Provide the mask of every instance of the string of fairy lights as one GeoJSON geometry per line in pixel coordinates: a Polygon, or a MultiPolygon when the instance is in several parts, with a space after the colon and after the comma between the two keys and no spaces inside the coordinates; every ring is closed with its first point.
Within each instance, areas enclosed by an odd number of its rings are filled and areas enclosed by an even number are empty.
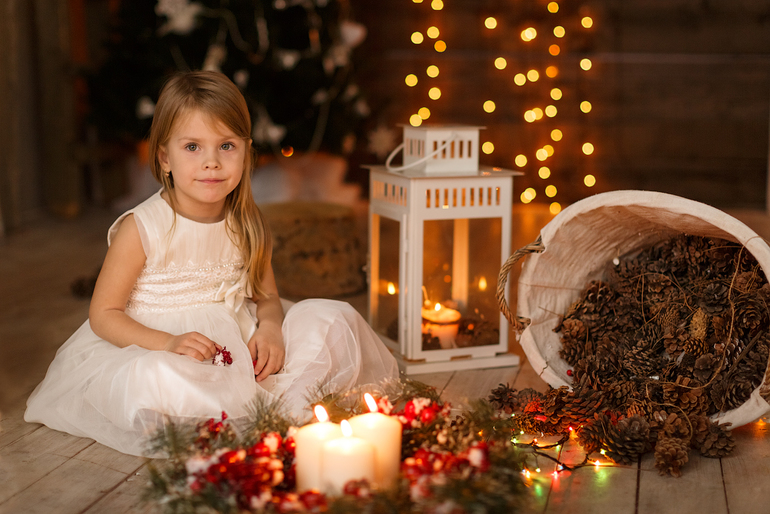
{"type": "MultiPolygon", "coordinates": [[[[526,123],[536,125],[550,119],[549,130],[543,130],[542,144],[517,154],[513,160],[514,167],[521,170],[528,166],[537,168],[538,187],[528,187],[520,195],[521,202],[527,204],[542,194],[548,199],[550,212],[556,215],[562,208],[551,165],[557,152],[566,152],[567,148],[561,148],[565,135],[566,125],[557,123],[565,94],[563,89],[567,84],[554,80],[561,74],[560,65],[568,66],[571,60],[563,59],[570,33],[578,30],[589,31],[594,29],[594,18],[582,8],[577,20],[571,25],[565,22],[573,20],[558,16],[563,10],[558,1],[551,1],[544,6],[547,12],[546,21],[535,26],[524,26],[519,36],[526,49],[546,48],[548,56],[541,62],[546,63],[542,69],[531,67],[526,69],[502,56],[495,57],[490,64],[501,73],[513,73],[512,83],[519,88],[536,88],[543,99],[541,105],[532,105],[524,108],[520,114],[526,123]],[[546,44],[534,45],[544,40],[546,44]]],[[[414,88],[423,81],[422,73],[427,82],[426,95],[428,100],[434,102],[442,98],[441,88],[430,85],[430,80],[439,76],[440,71],[437,65],[431,64],[422,72],[409,73],[405,78],[406,87],[414,88]]],[[[442,38],[440,28],[434,24],[422,30],[415,30],[410,37],[413,45],[432,45],[434,51],[439,54],[447,51],[447,44],[442,38]]],[[[422,105],[408,120],[412,126],[419,126],[431,117],[431,109],[422,105]]],[[[515,106],[515,102],[486,99],[481,102],[481,108],[485,115],[492,115],[499,111],[497,103],[515,106]]],[[[584,139],[578,145],[583,156],[591,156],[597,150],[593,142],[584,139]]],[[[590,99],[579,99],[578,109],[582,116],[587,116],[595,109],[590,99]]],[[[495,16],[487,16],[483,21],[483,30],[500,31],[500,24],[495,16]]],[[[590,58],[584,57],[577,62],[581,73],[588,73],[594,68],[590,58]]],[[[597,181],[595,174],[585,173],[581,176],[583,187],[593,188],[597,181]]],[[[495,153],[495,146],[491,140],[481,141],[481,151],[488,155],[495,153]]],[[[436,12],[445,8],[443,0],[431,0],[429,6],[436,12]]],[[[416,4],[427,4],[429,0],[411,0],[416,4]]]]}

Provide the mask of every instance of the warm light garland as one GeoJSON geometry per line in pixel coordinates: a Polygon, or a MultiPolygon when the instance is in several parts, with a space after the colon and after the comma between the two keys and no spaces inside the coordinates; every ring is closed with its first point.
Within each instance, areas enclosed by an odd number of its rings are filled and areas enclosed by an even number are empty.
{"type": "MultiPolygon", "coordinates": [[[[546,2],[544,7],[548,14],[539,25],[523,24],[517,27],[500,21],[509,19],[489,12],[480,18],[479,28],[510,38],[506,31],[515,30],[520,44],[530,49],[543,48],[547,53],[548,63],[541,68],[530,67],[523,69],[507,57],[498,55],[490,61],[496,70],[511,74],[514,86],[544,89],[549,99],[538,105],[530,105],[520,112],[525,123],[538,126],[544,123],[550,126],[545,133],[549,143],[530,150],[531,154],[520,153],[515,156],[513,163],[517,169],[524,169],[529,163],[544,164],[565,150],[565,140],[570,146],[576,144],[574,140],[575,134],[566,134],[563,126],[554,127],[562,113],[573,113],[574,103],[569,105],[558,103],[565,100],[565,91],[570,102],[576,102],[581,116],[593,113],[594,105],[589,99],[577,97],[575,89],[562,82],[556,83],[562,68],[575,65],[574,54],[568,56],[570,49],[568,34],[577,36],[580,31],[595,30],[595,20],[585,8],[565,10],[558,0],[546,2]]],[[[439,38],[442,31],[440,21],[431,16],[431,26],[415,28],[411,35],[412,43],[420,45],[427,39],[433,39],[433,50],[438,53],[447,52],[447,42],[439,38]]],[[[554,184],[543,184],[536,187],[528,187],[519,196],[523,203],[533,202],[539,189],[547,198],[556,200],[561,191],[554,184]]],[[[517,102],[501,103],[501,99],[489,98],[479,102],[486,116],[508,116],[507,106],[517,106],[517,102]]],[[[580,156],[584,159],[594,155],[597,150],[594,141],[584,140],[578,144],[580,156]]],[[[547,166],[538,166],[537,176],[543,180],[554,180],[554,170],[558,172],[558,163],[547,166]]],[[[411,115],[409,121],[412,126],[418,126],[431,115],[430,110],[423,106],[416,114],[411,115]]],[[[587,56],[582,56],[576,61],[580,72],[592,72],[595,63],[587,56]]],[[[435,102],[442,99],[442,90],[428,83],[425,90],[429,99],[435,102]]],[[[481,141],[481,151],[488,156],[497,151],[493,140],[481,141]]],[[[426,80],[434,79],[439,76],[439,67],[432,63],[426,68],[425,75],[426,80]]],[[[590,188],[596,185],[597,180],[594,174],[582,173],[583,186],[590,188]]],[[[423,78],[412,72],[405,79],[406,86],[415,87],[423,78]]],[[[549,203],[549,211],[554,214],[561,212],[562,206],[557,200],[549,203]]],[[[431,0],[430,7],[436,11],[444,9],[443,0],[431,0]]],[[[418,5],[424,0],[412,0],[418,5]]]]}

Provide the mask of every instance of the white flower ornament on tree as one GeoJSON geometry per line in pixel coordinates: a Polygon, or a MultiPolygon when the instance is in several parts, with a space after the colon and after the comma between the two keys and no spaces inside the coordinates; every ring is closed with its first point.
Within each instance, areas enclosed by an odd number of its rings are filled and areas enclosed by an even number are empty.
{"type": "Polygon", "coordinates": [[[204,6],[197,2],[190,3],[189,0],[159,0],[154,10],[158,16],[165,16],[168,21],[158,29],[158,33],[162,36],[170,32],[182,35],[189,34],[195,27],[198,15],[204,10],[204,6]]]}

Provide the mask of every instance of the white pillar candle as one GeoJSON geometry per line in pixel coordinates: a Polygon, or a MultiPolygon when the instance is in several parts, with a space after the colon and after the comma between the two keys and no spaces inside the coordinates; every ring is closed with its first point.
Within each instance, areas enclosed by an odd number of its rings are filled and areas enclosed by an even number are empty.
{"type": "Polygon", "coordinates": [[[379,488],[384,489],[392,487],[400,471],[401,457],[402,424],[396,419],[378,412],[377,405],[372,396],[366,392],[365,400],[371,412],[354,417],[349,420],[354,436],[364,439],[370,442],[375,449],[375,475],[374,482],[379,488]]]}
{"type": "Polygon", "coordinates": [[[322,492],[335,496],[342,495],[345,484],[350,481],[365,479],[372,483],[374,482],[374,448],[371,443],[361,438],[352,436],[352,430],[347,420],[341,422],[342,437],[326,442],[323,447],[322,454],[322,492]]]}
{"type": "Polygon", "coordinates": [[[322,486],[321,464],[323,445],[328,441],[342,437],[342,432],[339,424],[329,422],[328,416],[324,408],[319,405],[313,409],[320,423],[309,424],[299,429],[294,437],[295,443],[296,475],[297,491],[302,492],[312,489],[321,490],[322,486]]]}
{"type": "Polygon", "coordinates": [[[441,348],[446,349],[454,347],[459,327],[459,321],[461,317],[461,313],[457,310],[445,307],[438,303],[436,303],[434,308],[422,308],[421,312],[422,316],[422,333],[426,334],[430,332],[434,337],[438,337],[441,348]]]}

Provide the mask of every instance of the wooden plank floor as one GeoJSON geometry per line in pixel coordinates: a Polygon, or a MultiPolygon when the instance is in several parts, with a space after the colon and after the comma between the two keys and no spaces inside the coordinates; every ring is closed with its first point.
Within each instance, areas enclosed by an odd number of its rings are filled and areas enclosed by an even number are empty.
{"type": "MultiPolygon", "coordinates": [[[[132,513],[159,512],[157,506],[141,504],[141,495],[148,479],[144,459],[124,455],[87,439],[67,435],[36,424],[26,424],[22,418],[26,397],[42,378],[58,346],[87,318],[88,301],[73,298],[68,285],[76,277],[90,273],[99,265],[105,251],[104,234],[115,215],[97,211],[79,222],[44,221],[0,242],[0,388],[0,513],[132,513]]],[[[538,463],[542,472],[533,474],[529,486],[533,512],[551,514],[612,512],[642,514],[676,513],[751,514],[770,510],[770,425],[760,421],[734,430],[738,443],[733,454],[722,459],[706,459],[692,454],[681,478],[659,477],[649,454],[632,466],[607,465],[580,469],[553,477],[554,463],[542,458],[538,463]]],[[[472,398],[486,397],[499,383],[508,383],[517,388],[531,387],[543,391],[547,388],[524,359],[520,367],[438,373],[414,376],[438,389],[457,409],[472,398]]],[[[567,463],[581,462],[584,454],[572,440],[554,454],[567,463]]],[[[770,218],[754,213],[752,227],[764,237],[770,238],[770,218]]],[[[532,230],[523,230],[514,248],[529,242],[532,230]]],[[[365,299],[361,296],[349,299],[360,310],[365,299]]],[[[526,222],[537,233],[541,220],[526,222]]]]}

